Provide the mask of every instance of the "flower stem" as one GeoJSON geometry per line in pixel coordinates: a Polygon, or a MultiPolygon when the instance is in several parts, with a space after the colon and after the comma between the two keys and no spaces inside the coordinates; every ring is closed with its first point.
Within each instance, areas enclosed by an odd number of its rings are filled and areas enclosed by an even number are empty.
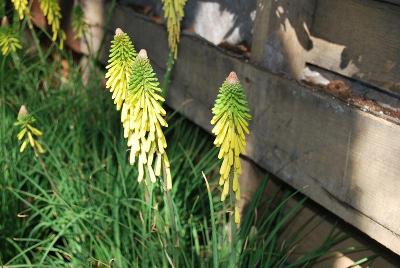
{"type": "MultiPolygon", "coordinates": [[[[164,199],[166,204],[167,212],[169,219],[169,223],[171,227],[172,239],[172,243],[173,263],[174,267],[179,267],[179,235],[177,230],[177,226],[174,212],[174,208],[171,194],[171,190],[167,190],[166,184],[167,185],[166,179],[164,179],[164,188],[163,186],[164,194],[164,199]]],[[[166,177],[165,175],[164,178],[166,177]]]]}
{"type": "Polygon", "coordinates": [[[231,252],[230,256],[229,267],[236,267],[237,257],[237,250],[236,252],[237,244],[237,226],[235,220],[235,208],[236,198],[235,193],[233,190],[233,180],[232,176],[231,176],[229,184],[229,192],[230,208],[231,212],[230,219],[231,241],[231,252]]]}
{"type": "Polygon", "coordinates": [[[45,60],[43,52],[41,48],[39,39],[34,29],[32,22],[30,18],[27,18],[28,28],[29,28],[35,45],[39,55],[40,60],[42,64],[45,64],[45,60]]]}
{"type": "Polygon", "coordinates": [[[166,98],[168,93],[169,87],[171,80],[171,76],[175,61],[174,58],[173,54],[170,50],[168,57],[166,65],[166,71],[163,78],[162,89],[162,94],[164,98],[166,98]]]}

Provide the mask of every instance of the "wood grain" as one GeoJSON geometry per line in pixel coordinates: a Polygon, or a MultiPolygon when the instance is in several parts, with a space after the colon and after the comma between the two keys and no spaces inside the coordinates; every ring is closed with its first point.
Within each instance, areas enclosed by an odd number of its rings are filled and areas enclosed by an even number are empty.
{"type": "MultiPolygon", "coordinates": [[[[320,92],[311,90],[297,83],[257,68],[239,57],[235,57],[195,37],[183,35],[179,48],[179,58],[174,69],[172,85],[167,100],[168,105],[179,111],[205,129],[210,131],[211,108],[220,85],[230,71],[235,69],[246,90],[253,117],[246,155],[255,162],[305,194],[323,206],[400,255],[400,200],[398,192],[400,188],[400,126],[356,109],[320,92]]],[[[118,7],[113,16],[110,28],[121,27],[133,37],[136,48],[146,48],[154,66],[159,74],[162,73],[168,51],[164,27],[133,13],[130,9],[118,7]]]]}
{"type": "Polygon", "coordinates": [[[286,75],[288,77],[297,79],[302,73],[305,66],[305,59],[306,51],[310,49],[310,40],[307,27],[312,24],[312,20],[315,8],[316,0],[298,0],[294,1],[288,0],[258,0],[256,16],[253,33],[251,60],[253,63],[263,67],[272,72],[286,75]]]}
{"type": "Polygon", "coordinates": [[[346,76],[352,77],[400,96],[400,36],[399,32],[400,18],[400,7],[379,1],[369,0],[318,0],[313,22],[311,29],[312,48],[307,54],[307,61],[311,63],[346,76]]]}

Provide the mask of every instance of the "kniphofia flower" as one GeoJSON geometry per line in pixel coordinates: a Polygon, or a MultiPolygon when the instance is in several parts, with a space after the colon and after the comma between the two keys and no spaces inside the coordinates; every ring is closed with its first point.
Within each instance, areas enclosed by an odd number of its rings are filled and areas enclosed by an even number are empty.
{"type": "Polygon", "coordinates": [[[110,63],[106,67],[108,70],[105,77],[107,79],[106,86],[112,94],[112,98],[116,106],[117,110],[120,110],[124,101],[126,98],[129,80],[132,73],[132,65],[135,58],[137,54],[135,50],[131,40],[127,34],[123,32],[120,28],[116,28],[114,39],[111,41],[111,45],[108,63],[110,63]]]}
{"type": "Polygon", "coordinates": [[[28,6],[28,0],[11,0],[11,1],[13,4],[16,11],[18,12],[19,18],[21,21],[24,17],[24,14],[28,6]]]}
{"type": "Polygon", "coordinates": [[[124,129],[124,137],[128,139],[128,145],[130,148],[130,164],[138,163],[138,181],[141,182],[144,177],[144,173],[147,171],[152,183],[156,182],[156,177],[161,176],[162,170],[165,176],[167,190],[172,189],[172,181],[169,161],[165,150],[167,146],[166,140],[161,127],[167,127],[168,125],[164,118],[167,112],[161,107],[165,99],[161,95],[162,91],[159,86],[158,80],[148,59],[146,50],[142,49],[133,64],[132,69],[132,74],[130,80],[126,99],[123,105],[121,113],[121,119],[124,129]]]}
{"type": "Polygon", "coordinates": [[[1,22],[0,33],[0,45],[1,53],[5,56],[9,54],[10,52],[15,53],[17,49],[21,49],[22,48],[18,35],[18,33],[11,27],[9,25],[7,17],[3,17],[1,22]]]}
{"type": "Polygon", "coordinates": [[[162,0],[163,6],[164,15],[165,15],[168,34],[168,41],[169,47],[173,55],[174,60],[177,58],[178,46],[181,30],[181,22],[184,16],[184,8],[187,0],[162,0]]]}
{"type": "Polygon", "coordinates": [[[61,16],[62,18],[61,9],[59,3],[57,0],[40,0],[39,3],[40,3],[40,7],[47,20],[47,23],[51,26],[52,30],[52,40],[55,41],[59,35],[60,39],[61,43],[65,37],[63,33],[62,34],[60,30],[61,16]]]}
{"type": "MultiPolygon", "coordinates": [[[[214,106],[212,110],[213,116],[211,123],[214,127],[212,131],[216,136],[214,144],[220,148],[218,158],[223,160],[220,169],[220,177],[219,184],[224,187],[221,196],[221,201],[224,201],[228,195],[231,187],[235,194],[236,200],[240,200],[239,176],[241,172],[240,154],[245,153],[246,143],[245,135],[249,133],[248,122],[251,118],[245,94],[235,72],[231,72],[221,87],[214,106]]],[[[238,224],[240,220],[238,207],[235,204],[235,222],[238,224]]]]}
{"type": "Polygon", "coordinates": [[[18,140],[22,142],[20,148],[21,154],[25,149],[29,143],[36,155],[44,153],[44,150],[41,144],[37,139],[44,134],[41,131],[34,127],[33,126],[36,120],[33,116],[29,114],[25,106],[22,105],[18,114],[17,123],[16,121],[15,125],[20,127],[20,131],[17,135],[18,140]]]}

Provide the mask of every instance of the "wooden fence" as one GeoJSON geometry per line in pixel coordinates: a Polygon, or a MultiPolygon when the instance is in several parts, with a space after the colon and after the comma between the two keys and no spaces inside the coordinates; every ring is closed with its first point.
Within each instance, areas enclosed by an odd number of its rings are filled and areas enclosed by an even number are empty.
{"type": "MultiPolygon", "coordinates": [[[[326,71],[352,85],[356,82],[363,88],[374,91],[397,104],[400,93],[400,0],[379,1],[371,0],[277,0],[258,0],[250,59],[219,48],[195,36],[186,34],[182,36],[170,91],[167,100],[168,105],[179,111],[203,128],[210,131],[211,109],[221,83],[231,70],[235,70],[246,90],[253,117],[246,156],[259,165],[277,176],[396,253],[400,255],[400,128],[396,118],[370,113],[336,98],[317,87],[307,86],[297,81],[306,66],[311,65],[326,71]]],[[[163,73],[168,54],[167,36],[164,26],[134,12],[128,7],[117,6],[111,20],[110,31],[120,26],[134,39],[136,48],[146,48],[154,66],[159,74],[163,73]]],[[[105,60],[108,47],[102,52],[105,60]]],[[[109,33],[107,43],[113,34],[109,33]]]]}

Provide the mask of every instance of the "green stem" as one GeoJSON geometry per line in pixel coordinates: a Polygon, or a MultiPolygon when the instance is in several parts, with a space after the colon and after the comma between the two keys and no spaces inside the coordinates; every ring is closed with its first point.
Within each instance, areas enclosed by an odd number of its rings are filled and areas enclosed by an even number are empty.
{"type": "Polygon", "coordinates": [[[146,244],[146,240],[151,239],[152,223],[152,218],[153,196],[153,186],[151,181],[147,172],[146,172],[144,181],[142,182],[143,186],[143,196],[144,204],[142,209],[143,213],[142,238],[143,238],[142,245],[142,251],[141,255],[142,259],[142,267],[149,267],[149,258],[144,257],[148,254],[146,244]]]}
{"type": "MultiPolygon", "coordinates": [[[[142,228],[142,238],[143,240],[141,244],[141,258],[142,263],[140,264],[144,267],[148,267],[148,263],[147,262],[148,258],[144,257],[146,256],[146,246],[145,244],[147,232],[146,231],[146,219],[143,219],[143,224],[141,230],[142,228]]],[[[147,217],[143,215],[141,215],[144,217],[147,217]]]]}
{"type": "Polygon", "coordinates": [[[163,78],[162,89],[162,93],[164,98],[166,98],[168,93],[169,86],[171,81],[171,76],[175,61],[174,58],[173,54],[170,50],[168,57],[166,65],[166,71],[163,78]]]}
{"type": "Polygon", "coordinates": [[[230,208],[232,212],[230,216],[231,238],[231,251],[230,258],[229,267],[236,267],[237,257],[237,250],[236,252],[237,244],[237,226],[235,222],[235,207],[236,199],[235,194],[233,190],[233,180],[232,176],[231,176],[229,184],[229,190],[230,208]]]}
{"type": "Polygon", "coordinates": [[[169,219],[171,227],[172,237],[172,243],[173,261],[174,267],[179,267],[179,251],[178,249],[180,245],[179,244],[179,235],[177,230],[177,226],[175,216],[173,203],[171,193],[171,191],[167,190],[166,187],[166,179],[163,187],[164,193],[164,199],[166,204],[167,212],[169,219]]]}
{"type": "Polygon", "coordinates": [[[152,220],[153,214],[152,216],[153,198],[153,184],[148,177],[147,175],[146,177],[146,188],[147,190],[146,195],[147,211],[147,223],[146,221],[147,230],[148,234],[151,234],[152,228],[152,220]]]}
{"type": "Polygon", "coordinates": [[[34,41],[34,43],[38,52],[40,60],[42,64],[45,64],[45,60],[43,52],[41,48],[39,39],[35,31],[32,23],[30,19],[31,18],[27,18],[28,27],[30,30],[32,37],[34,41]]]}
{"type": "MultiPolygon", "coordinates": [[[[23,66],[22,65],[20,59],[17,54],[11,53],[11,57],[13,62],[16,69],[21,72],[23,66]]],[[[3,81],[2,79],[1,81],[3,81]]]]}

